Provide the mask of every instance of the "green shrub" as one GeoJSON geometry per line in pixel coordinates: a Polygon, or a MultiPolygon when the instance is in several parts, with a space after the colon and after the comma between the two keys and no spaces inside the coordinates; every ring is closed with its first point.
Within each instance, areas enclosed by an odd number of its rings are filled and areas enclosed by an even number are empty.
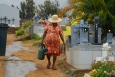
{"type": "Polygon", "coordinates": [[[41,37],[39,35],[35,34],[34,35],[34,39],[37,40],[41,40],[41,37]]]}
{"type": "Polygon", "coordinates": [[[33,46],[37,46],[37,43],[35,42],[31,45],[33,46]]]}
{"type": "Polygon", "coordinates": [[[24,40],[28,38],[30,34],[29,35],[26,31],[25,33],[26,28],[31,27],[29,26],[33,26],[33,21],[30,20],[30,21],[25,22],[21,28],[19,30],[15,31],[16,37],[17,35],[18,40],[24,40]]]}
{"type": "Polygon", "coordinates": [[[71,70],[69,69],[65,69],[65,73],[68,74],[72,73],[71,72],[71,70]]]}
{"type": "Polygon", "coordinates": [[[108,61],[108,57],[103,58],[101,61],[99,61],[96,63],[92,65],[93,70],[94,69],[91,74],[91,77],[106,77],[111,73],[113,72],[111,71],[115,71],[115,67],[114,62],[108,61]],[[94,70],[95,70],[95,71],[94,72],[94,70]]]}
{"type": "Polygon", "coordinates": [[[65,28],[64,26],[63,31],[66,31],[66,27],[65,28]]]}
{"type": "Polygon", "coordinates": [[[23,25],[23,27],[24,29],[29,27],[32,26],[33,26],[33,21],[30,20],[30,21],[25,22],[23,25]]]}
{"type": "Polygon", "coordinates": [[[17,35],[18,40],[24,40],[28,38],[29,36],[29,34],[25,33],[25,34],[18,36],[17,35]]]}
{"type": "Polygon", "coordinates": [[[22,28],[20,29],[15,32],[16,36],[22,35],[24,33],[24,29],[22,28]]]}

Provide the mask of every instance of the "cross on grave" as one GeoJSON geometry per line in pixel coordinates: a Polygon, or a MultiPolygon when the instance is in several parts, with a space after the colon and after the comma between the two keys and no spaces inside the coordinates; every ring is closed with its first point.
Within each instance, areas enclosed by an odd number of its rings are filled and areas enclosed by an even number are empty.
{"type": "Polygon", "coordinates": [[[110,51],[110,49],[111,47],[107,45],[110,43],[107,43],[103,44],[102,48],[103,46],[102,51],[102,57],[96,57],[96,61],[100,61],[104,58],[108,57],[109,62],[110,61],[113,61],[114,63],[114,56],[112,51],[110,51]]]}
{"type": "Polygon", "coordinates": [[[84,20],[80,20],[80,26],[79,24],[80,32],[80,44],[87,44],[88,42],[88,31],[89,27],[88,29],[88,24],[85,23],[84,20]]]}
{"type": "Polygon", "coordinates": [[[2,19],[3,21],[2,17],[0,19],[2,24],[2,19]]]}
{"type": "Polygon", "coordinates": [[[109,61],[113,61],[114,63],[115,58],[114,60],[114,56],[109,56],[108,55],[108,51],[104,51],[103,49],[102,53],[102,57],[96,57],[96,62],[99,61],[100,61],[104,58],[108,56],[108,61],[109,59],[109,61]]]}
{"type": "Polygon", "coordinates": [[[71,46],[75,46],[79,44],[88,44],[88,32],[89,28],[87,23],[83,22],[85,21],[81,19],[80,22],[81,23],[71,27],[71,46]]]}
{"type": "Polygon", "coordinates": [[[13,18],[12,20],[14,25],[14,21],[15,19],[13,18]]]}
{"type": "Polygon", "coordinates": [[[7,18],[6,15],[3,19],[5,22],[6,23],[7,18]]]}
{"type": "Polygon", "coordinates": [[[9,25],[11,20],[9,19],[8,19],[8,23],[9,25]]]}
{"type": "Polygon", "coordinates": [[[112,41],[113,36],[113,33],[107,33],[107,42],[110,44],[112,44],[113,39],[112,41]]]}
{"type": "Polygon", "coordinates": [[[98,44],[98,25],[100,24],[104,24],[104,22],[103,21],[99,21],[99,17],[97,16],[95,16],[94,19],[94,21],[89,21],[88,24],[94,24],[95,26],[95,44],[98,44]]]}

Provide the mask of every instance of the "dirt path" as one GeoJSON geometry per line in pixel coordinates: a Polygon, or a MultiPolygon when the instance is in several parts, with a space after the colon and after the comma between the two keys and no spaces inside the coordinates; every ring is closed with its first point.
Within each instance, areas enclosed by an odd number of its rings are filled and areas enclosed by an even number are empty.
{"type": "MultiPolygon", "coordinates": [[[[6,62],[5,61],[1,61],[2,60],[6,60],[8,58],[5,56],[0,56],[0,73],[0,77],[4,77],[5,75],[5,71],[4,66],[6,62]]],[[[14,41],[17,39],[13,36],[15,35],[7,35],[8,39],[7,37],[7,43],[6,41],[7,45],[9,45],[14,41]]]]}
{"type": "MultiPolygon", "coordinates": [[[[30,42],[24,42],[22,45],[26,47],[28,47],[32,50],[34,51],[32,52],[31,52],[28,50],[21,50],[17,52],[15,52],[11,55],[16,56],[22,59],[23,60],[32,60],[32,63],[33,61],[36,65],[37,69],[36,71],[32,71],[27,74],[26,77],[67,77],[65,75],[59,67],[58,65],[57,68],[59,70],[46,69],[47,61],[46,56],[44,60],[38,60],[37,57],[38,51],[38,47],[34,46],[36,47],[32,46],[32,42],[28,41],[30,42]]],[[[14,42],[15,42],[16,38],[15,39],[14,35],[12,35],[8,34],[7,39],[7,45],[13,44],[11,43],[14,42]]],[[[4,76],[5,71],[4,69],[0,69],[0,74],[3,73],[4,76]],[[3,72],[1,72],[2,70],[3,72]]],[[[3,63],[2,64],[1,62],[0,67],[3,67],[3,63]]],[[[3,76],[2,76],[0,75],[0,77],[5,77],[3,76]]],[[[58,64],[57,62],[56,64],[58,64]]]]}

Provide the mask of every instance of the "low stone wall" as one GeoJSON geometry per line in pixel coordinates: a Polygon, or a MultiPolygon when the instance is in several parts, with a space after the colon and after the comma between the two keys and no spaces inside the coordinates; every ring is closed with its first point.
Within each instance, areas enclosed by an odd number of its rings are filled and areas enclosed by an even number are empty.
{"type": "Polygon", "coordinates": [[[7,31],[7,34],[15,34],[15,30],[16,31],[20,29],[20,27],[9,27],[7,31]]]}

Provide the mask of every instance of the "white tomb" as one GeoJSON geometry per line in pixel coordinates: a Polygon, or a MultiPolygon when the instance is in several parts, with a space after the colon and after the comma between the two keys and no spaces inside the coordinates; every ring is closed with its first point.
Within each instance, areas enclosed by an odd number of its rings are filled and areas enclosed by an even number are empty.
{"type": "MultiPolygon", "coordinates": [[[[76,46],[74,46],[68,49],[70,50],[66,51],[66,57],[67,55],[66,59],[67,63],[68,63],[72,66],[78,69],[91,69],[92,68],[92,64],[96,61],[95,60],[99,61],[103,58],[107,56],[108,52],[111,53],[108,51],[102,51],[102,47],[104,46],[100,45],[82,45],[84,44],[80,45],[80,44],[76,46]]],[[[115,54],[115,45],[111,45],[111,49],[114,54],[115,54]]],[[[109,61],[114,61],[114,56],[109,56],[109,61]]]]}
{"type": "Polygon", "coordinates": [[[96,61],[101,61],[103,57],[104,58],[109,57],[108,58],[109,61],[114,61],[114,56],[110,56],[108,57],[108,53],[111,51],[109,51],[111,47],[107,45],[109,44],[108,43],[104,43],[106,44],[103,44],[102,49],[102,57],[96,57],[96,61]]]}

